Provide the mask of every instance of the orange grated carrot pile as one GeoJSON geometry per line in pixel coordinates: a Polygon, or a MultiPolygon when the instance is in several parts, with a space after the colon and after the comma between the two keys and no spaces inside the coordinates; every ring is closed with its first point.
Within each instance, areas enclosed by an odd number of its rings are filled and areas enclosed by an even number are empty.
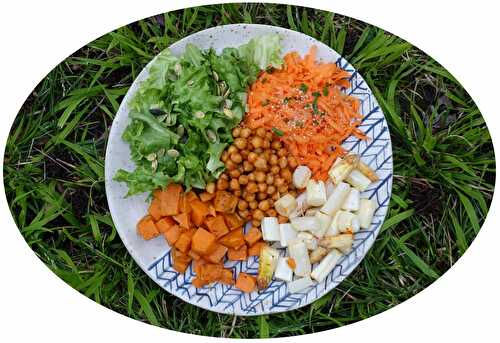
{"type": "Polygon", "coordinates": [[[254,129],[260,127],[271,129],[278,133],[290,153],[296,157],[300,164],[308,166],[312,170],[314,179],[327,180],[329,168],[337,158],[343,156],[346,152],[340,145],[350,134],[364,140],[365,136],[357,127],[361,122],[358,99],[342,93],[341,87],[349,87],[348,79],[350,74],[333,63],[316,63],[316,49],[314,45],[303,59],[295,52],[288,53],[284,58],[284,65],[282,69],[262,72],[250,88],[248,99],[248,110],[245,118],[244,125],[254,129]]]}

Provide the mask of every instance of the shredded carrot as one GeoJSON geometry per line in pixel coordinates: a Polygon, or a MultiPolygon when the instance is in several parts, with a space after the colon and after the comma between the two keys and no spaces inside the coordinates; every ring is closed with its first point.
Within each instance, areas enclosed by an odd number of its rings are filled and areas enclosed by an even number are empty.
{"type": "Polygon", "coordinates": [[[358,99],[342,92],[341,88],[350,86],[348,79],[350,74],[333,63],[316,63],[316,49],[314,45],[303,59],[295,52],[288,53],[284,58],[284,65],[282,69],[262,72],[250,88],[248,99],[248,111],[244,120],[244,125],[254,129],[258,127],[264,127],[283,134],[281,138],[289,152],[296,158],[300,164],[306,165],[312,170],[314,179],[326,180],[328,176],[327,172],[336,159],[347,153],[340,145],[346,138],[352,135],[365,140],[365,135],[357,127],[361,122],[358,99]]]}

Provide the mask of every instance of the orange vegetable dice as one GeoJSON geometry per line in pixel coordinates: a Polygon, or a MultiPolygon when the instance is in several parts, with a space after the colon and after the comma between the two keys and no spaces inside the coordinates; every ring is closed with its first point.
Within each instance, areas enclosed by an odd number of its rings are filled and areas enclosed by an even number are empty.
{"type": "Polygon", "coordinates": [[[259,256],[262,248],[267,245],[266,244],[266,243],[262,241],[260,241],[249,247],[248,252],[248,256],[259,256]]]}
{"type": "Polygon", "coordinates": [[[180,273],[184,273],[191,261],[191,259],[189,256],[174,248],[171,250],[171,254],[173,262],[173,267],[176,271],[180,273]]]}
{"type": "Polygon", "coordinates": [[[249,293],[255,290],[256,282],[255,277],[252,276],[248,274],[241,272],[238,275],[235,286],[242,291],[246,293],[249,293]]]}
{"type": "Polygon", "coordinates": [[[161,202],[161,210],[162,216],[170,216],[175,215],[179,213],[179,200],[183,190],[181,185],[172,183],[167,186],[166,190],[163,190],[160,196],[161,202]]]}
{"type": "Polygon", "coordinates": [[[149,240],[158,236],[160,233],[154,222],[152,217],[148,215],[147,215],[140,220],[137,225],[137,230],[138,234],[142,236],[145,240],[149,240]]]}
{"type": "Polygon", "coordinates": [[[210,232],[211,232],[218,238],[219,238],[227,234],[229,231],[224,220],[224,217],[221,215],[217,215],[217,216],[206,219],[206,225],[210,232]]]}
{"type": "Polygon", "coordinates": [[[214,204],[209,203],[208,205],[209,213],[207,213],[211,216],[214,216],[214,218],[217,214],[214,206],[212,205],[214,204]]]}
{"type": "Polygon", "coordinates": [[[181,234],[181,230],[179,226],[177,225],[172,225],[169,230],[164,233],[164,236],[170,246],[174,246],[174,245],[179,238],[181,234]]]}
{"type": "Polygon", "coordinates": [[[168,231],[172,226],[176,224],[174,220],[170,217],[164,217],[155,223],[160,233],[162,233],[162,234],[168,231]]]}
{"type": "Polygon", "coordinates": [[[202,278],[194,277],[192,281],[192,285],[197,288],[201,288],[208,284],[208,282],[204,280],[200,279],[202,278]]]}
{"type": "Polygon", "coordinates": [[[244,238],[248,245],[251,246],[255,244],[257,242],[262,239],[262,234],[260,230],[256,227],[251,227],[247,233],[244,238]]]}
{"type": "Polygon", "coordinates": [[[208,263],[203,265],[202,264],[200,272],[198,276],[203,280],[207,281],[209,283],[216,281],[217,281],[221,278],[223,269],[224,269],[222,265],[218,264],[208,263]]]}
{"type": "Polygon", "coordinates": [[[161,209],[161,200],[157,198],[153,198],[153,199],[150,206],[148,210],[149,215],[150,214],[154,221],[156,221],[160,220],[162,216],[161,209]]]}
{"type": "Polygon", "coordinates": [[[242,227],[244,225],[244,221],[238,214],[232,213],[228,213],[224,214],[225,221],[227,225],[230,230],[234,230],[234,229],[242,227]]]}
{"type": "Polygon", "coordinates": [[[233,273],[231,269],[224,269],[223,268],[222,273],[220,280],[221,282],[229,285],[233,285],[234,283],[233,273]]]}
{"type": "Polygon", "coordinates": [[[190,191],[186,193],[185,194],[185,198],[188,202],[190,204],[195,200],[200,200],[196,193],[194,191],[190,191]]]}
{"type": "Polygon", "coordinates": [[[215,210],[218,212],[229,213],[234,213],[236,206],[238,202],[238,197],[228,192],[224,191],[217,191],[215,196],[214,203],[215,210]]]}
{"type": "Polygon", "coordinates": [[[202,225],[205,219],[209,212],[208,206],[204,203],[201,201],[197,199],[196,199],[191,202],[190,207],[191,205],[191,218],[193,222],[196,226],[198,226],[202,225]]]}
{"type": "Polygon", "coordinates": [[[190,228],[190,217],[188,213],[181,213],[177,215],[172,216],[174,217],[172,218],[178,223],[180,227],[187,229],[190,228]]]}
{"type": "Polygon", "coordinates": [[[175,247],[180,251],[186,254],[189,250],[191,245],[191,238],[189,234],[185,232],[181,234],[180,235],[178,239],[177,239],[175,243],[175,247]]]}
{"type": "Polygon", "coordinates": [[[201,255],[200,255],[192,250],[189,250],[188,255],[190,257],[195,261],[200,259],[202,258],[201,255]]]}
{"type": "Polygon", "coordinates": [[[229,248],[237,249],[238,248],[245,244],[245,242],[242,228],[238,229],[236,229],[230,232],[221,238],[220,237],[219,243],[229,248]]]}
{"type": "Polygon", "coordinates": [[[199,197],[202,202],[207,202],[211,200],[215,197],[215,194],[213,192],[212,194],[207,192],[203,192],[199,194],[199,197]]]}
{"type": "Polygon", "coordinates": [[[242,245],[240,248],[236,249],[229,249],[228,252],[228,259],[232,261],[245,261],[247,258],[247,247],[246,245],[242,245]]]}
{"type": "Polygon", "coordinates": [[[206,256],[206,259],[211,262],[214,263],[219,263],[222,261],[228,250],[229,249],[220,244],[217,244],[217,246],[214,251],[210,254],[206,256]]]}
{"type": "MultiPolygon", "coordinates": [[[[195,274],[199,275],[201,272],[201,267],[206,264],[208,263],[205,259],[201,258],[197,260],[195,259],[193,262],[193,269],[195,273],[195,274]]],[[[192,253],[192,250],[191,251],[192,253]]]]}
{"type": "Polygon", "coordinates": [[[183,194],[182,193],[179,199],[179,212],[181,213],[185,213],[187,214],[191,212],[190,202],[187,196],[187,193],[183,194]]]}
{"type": "Polygon", "coordinates": [[[201,255],[205,255],[209,254],[215,250],[216,246],[216,239],[215,235],[202,228],[198,228],[194,234],[191,241],[191,249],[195,252],[201,255]]]}

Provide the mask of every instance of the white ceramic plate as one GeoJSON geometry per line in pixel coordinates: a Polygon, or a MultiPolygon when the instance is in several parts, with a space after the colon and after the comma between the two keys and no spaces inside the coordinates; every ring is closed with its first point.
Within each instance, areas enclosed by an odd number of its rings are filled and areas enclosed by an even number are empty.
{"type": "MultiPolygon", "coordinates": [[[[344,91],[359,98],[364,118],[360,128],[370,138],[364,142],[350,136],[342,145],[348,150],[361,155],[363,161],[377,170],[380,180],[369,187],[362,195],[375,199],[378,205],[372,225],[370,229],[356,233],[353,251],[341,259],[338,264],[325,280],[299,293],[290,294],[285,283],[281,281],[273,281],[268,288],[260,292],[243,293],[233,286],[218,284],[198,289],[190,284],[194,275],[190,266],[184,275],[173,271],[169,252],[170,248],[162,236],[150,241],[143,240],[136,232],[136,224],[140,218],[146,214],[148,206],[145,194],[124,198],[127,191],[126,185],[112,180],[118,169],[133,170],[134,164],[130,157],[129,147],[121,138],[122,133],[128,124],[128,103],[135,93],[139,84],[148,76],[148,65],[139,75],[130,88],[122,102],[113,122],[107,146],[105,162],[105,179],[107,198],[112,217],[119,235],[127,249],[144,272],[164,289],[189,303],[217,312],[241,315],[256,315],[286,311],[307,305],[333,289],[360,263],[367,251],[373,244],[385,217],[391,193],[393,172],[391,140],[385,118],[370,89],[355,69],[336,52],[324,44],[304,34],[286,29],[271,26],[248,24],[236,24],[211,28],[191,35],[173,44],[170,48],[175,55],[180,55],[189,42],[203,49],[214,48],[219,53],[224,47],[239,46],[254,37],[269,33],[280,33],[283,38],[283,53],[297,51],[303,56],[313,44],[318,47],[317,56],[321,61],[334,62],[351,73],[350,88],[344,91]]],[[[258,261],[255,256],[244,262],[226,262],[226,267],[231,267],[236,275],[240,271],[257,274],[258,261]]]]}

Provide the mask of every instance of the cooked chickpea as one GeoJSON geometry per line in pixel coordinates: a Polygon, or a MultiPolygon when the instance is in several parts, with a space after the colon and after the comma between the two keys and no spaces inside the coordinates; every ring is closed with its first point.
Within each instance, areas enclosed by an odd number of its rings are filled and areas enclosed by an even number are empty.
{"type": "Polygon", "coordinates": [[[262,147],[265,149],[269,149],[271,145],[269,141],[267,140],[266,139],[263,143],[262,147]]]}
{"type": "Polygon", "coordinates": [[[276,211],[277,210],[271,209],[270,209],[265,212],[267,216],[274,217],[276,217],[278,215],[276,211]]]}
{"type": "Polygon", "coordinates": [[[228,179],[220,178],[217,181],[217,189],[220,190],[226,190],[229,186],[229,182],[226,180],[228,179]]]}
{"type": "Polygon", "coordinates": [[[250,211],[247,209],[243,210],[239,210],[238,212],[239,216],[243,218],[243,219],[247,219],[250,215],[250,211]]]}
{"type": "Polygon", "coordinates": [[[251,209],[254,210],[258,208],[258,202],[255,200],[251,201],[248,204],[251,209]]]}
{"type": "Polygon", "coordinates": [[[279,166],[275,165],[276,166],[272,166],[271,169],[271,173],[275,175],[279,174],[280,173],[280,169],[279,166]]]}
{"type": "Polygon", "coordinates": [[[252,215],[253,219],[258,220],[259,220],[259,221],[263,219],[265,215],[264,216],[264,212],[259,209],[255,209],[255,210],[252,215]]]}
{"type": "Polygon", "coordinates": [[[271,146],[274,150],[278,150],[279,151],[281,149],[282,145],[280,141],[275,140],[275,141],[272,142],[271,146]]]}
{"type": "Polygon", "coordinates": [[[232,191],[233,195],[234,195],[239,198],[240,196],[241,198],[242,193],[241,189],[236,189],[238,190],[234,190],[232,191]]]}
{"type": "Polygon", "coordinates": [[[277,153],[279,157],[286,157],[288,153],[286,149],[282,148],[280,149],[279,149],[277,153]]]}
{"type": "Polygon", "coordinates": [[[246,175],[240,175],[238,179],[238,181],[240,185],[244,185],[248,184],[249,180],[248,181],[248,176],[246,175]]]}
{"type": "Polygon", "coordinates": [[[236,152],[238,152],[238,148],[237,150],[236,146],[232,145],[227,149],[228,154],[230,155],[236,152]]]}
{"type": "Polygon", "coordinates": [[[249,152],[248,150],[240,150],[240,152],[239,152],[245,161],[247,159],[249,152]]]}
{"type": "Polygon", "coordinates": [[[255,193],[249,193],[244,196],[244,200],[248,202],[255,200],[256,196],[255,197],[255,193]]]}
{"type": "Polygon", "coordinates": [[[254,171],[255,179],[258,182],[264,182],[266,178],[266,174],[264,172],[260,171],[256,171],[255,173],[254,171]]]}
{"type": "Polygon", "coordinates": [[[283,169],[287,167],[288,163],[287,158],[285,156],[281,156],[283,157],[280,157],[278,163],[279,167],[283,169]]]}
{"type": "Polygon", "coordinates": [[[261,170],[266,170],[267,168],[267,161],[262,157],[258,157],[254,164],[254,165],[256,169],[261,170]]]}
{"type": "Polygon", "coordinates": [[[254,170],[254,168],[253,164],[246,160],[244,161],[243,162],[243,170],[246,172],[250,172],[254,170]]]}
{"type": "Polygon", "coordinates": [[[209,182],[206,186],[205,190],[209,193],[212,194],[215,192],[216,186],[214,182],[209,182]]]}
{"type": "Polygon", "coordinates": [[[251,129],[247,128],[243,128],[240,133],[240,137],[244,138],[248,138],[251,134],[251,129]]]}
{"type": "Polygon", "coordinates": [[[237,127],[233,129],[232,132],[232,136],[235,137],[235,138],[240,136],[241,132],[241,128],[237,127]]]}
{"type": "Polygon", "coordinates": [[[247,158],[248,162],[253,163],[257,160],[258,156],[258,154],[254,152],[251,152],[249,153],[247,158]]]}
{"type": "Polygon", "coordinates": [[[224,151],[221,155],[221,160],[222,162],[226,162],[228,160],[229,156],[228,152],[226,151],[224,151]]]}
{"type": "Polygon", "coordinates": [[[238,201],[238,205],[237,205],[239,210],[244,210],[248,208],[248,204],[245,200],[241,199],[238,201]]]}
{"type": "Polygon", "coordinates": [[[256,135],[262,138],[265,138],[266,136],[266,129],[262,127],[261,127],[256,130],[256,135]]]}
{"type": "Polygon", "coordinates": [[[267,131],[265,136],[267,140],[268,139],[270,141],[272,141],[274,137],[273,138],[273,133],[271,131],[267,131]]]}
{"type": "Polygon", "coordinates": [[[288,164],[291,169],[295,169],[298,165],[298,163],[295,157],[291,156],[289,157],[288,158],[288,164]]]}
{"type": "Polygon", "coordinates": [[[257,192],[257,198],[260,202],[261,201],[267,198],[268,197],[267,193],[263,192],[259,192],[258,194],[257,192]]]}
{"type": "Polygon", "coordinates": [[[280,197],[280,193],[277,192],[273,194],[271,198],[273,199],[271,200],[277,201],[280,197]]]}
{"type": "Polygon", "coordinates": [[[278,163],[278,156],[273,154],[269,157],[269,163],[272,165],[277,165],[278,163]]]}
{"type": "Polygon", "coordinates": [[[249,173],[248,176],[248,180],[251,181],[256,181],[256,178],[254,173],[252,172],[253,173],[249,173]]]}
{"type": "Polygon", "coordinates": [[[286,185],[282,185],[278,187],[278,192],[281,194],[283,194],[287,192],[288,190],[288,186],[286,185]]]}
{"type": "Polygon", "coordinates": [[[233,170],[237,168],[236,164],[233,162],[231,161],[233,160],[228,159],[225,163],[226,169],[229,171],[233,170]]]}
{"type": "Polygon", "coordinates": [[[237,148],[241,150],[246,148],[247,144],[247,140],[244,138],[239,137],[234,140],[234,144],[237,148]]]}
{"type": "Polygon", "coordinates": [[[240,185],[238,181],[238,179],[234,178],[230,180],[229,186],[231,190],[236,190],[240,189],[240,185]]]}
{"type": "Polygon", "coordinates": [[[259,227],[261,224],[261,220],[257,220],[256,219],[252,220],[252,226],[257,227],[259,227]]]}
{"type": "Polygon", "coordinates": [[[265,151],[261,148],[257,148],[253,150],[255,151],[254,152],[258,155],[263,153],[265,151]]]}
{"type": "Polygon", "coordinates": [[[281,224],[287,223],[288,222],[288,218],[284,216],[278,215],[278,222],[281,224]]]}
{"type": "Polygon", "coordinates": [[[230,171],[229,174],[232,178],[238,178],[241,174],[241,173],[238,169],[234,169],[230,171]]]}
{"type": "Polygon", "coordinates": [[[267,188],[267,184],[263,183],[259,183],[258,186],[258,191],[261,192],[266,192],[267,188]]]}
{"type": "Polygon", "coordinates": [[[278,177],[274,179],[274,185],[279,188],[280,187],[284,185],[285,185],[285,180],[283,178],[279,177],[278,177]]]}
{"type": "Polygon", "coordinates": [[[234,163],[238,164],[242,162],[242,158],[241,154],[237,152],[234,152],[230,154],[230,158],[234,163]]]}
{"type": "Polygon", "coordinates": [[[263,211],[267,211],[270,207],[269,201],[267,200],[263,200],[259,203],[258,208],[263,211]]]}
{"type": "Polygon", "coordinates": [[[276,191],[276,187],[271,185],[269,186],[268,186],[266,191],[268,195],[271,195],[275,193],[276,191]]]}
{"type": "Polygon", "coordinates": [[[253,138],[252,136],[251,142],[252,146],[256,149],[257,149],[262,147],[264,142],[262,138],[258,136],[254,136],[253,138]]]}
{"type": "Polygon", "coordinates": [[[284,169],[283,168],[280,172],[280,176],[284,178],[286,180],[284,181],[290,182],[292,179],[292,174],[288,168],[284,169]]]}
{"type": "Polygon", "coordinates": [[[247,184],[246,189],[249,193],[257,193],[258,191],[257,185],[256,183],[252,181],[247,184]]]}
{"type": "Polygon", "coordinates": [[[269,185],[273,184],[274,180],[274,176],[272,174],[268,174],[267,173],[265,182],[269,185]]]}

